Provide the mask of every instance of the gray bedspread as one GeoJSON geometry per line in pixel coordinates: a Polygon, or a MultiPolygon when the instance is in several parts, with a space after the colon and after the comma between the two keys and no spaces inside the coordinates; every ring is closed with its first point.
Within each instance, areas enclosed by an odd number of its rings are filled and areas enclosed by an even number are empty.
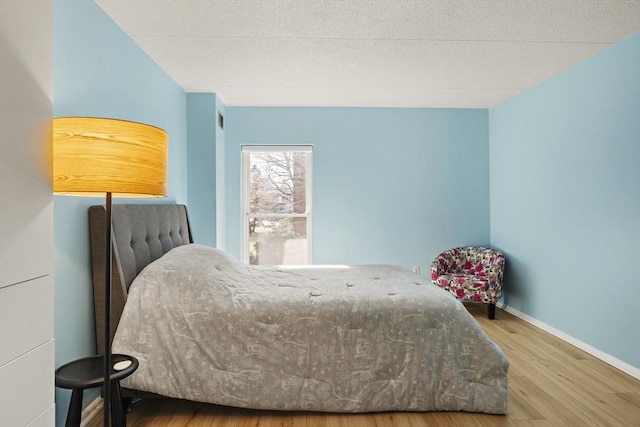
{"type": "Polygon", "coordinates": [[[113,344],[113,352],[134,355],[141,365],[131,377],[123,381],[124,386],[167,396],[231,406],[264,409],[345,412],[394,411],[464,411],[502,414],[507,412],[507,372],[509,363],[501,349],[490,340],[463,305],[446,292],[404,268],[389,266],[364,266],[321,268],[262,267],[242,265],[218,249],[193,244],[175,248],[148,266],[133,282],[113,344]]]}

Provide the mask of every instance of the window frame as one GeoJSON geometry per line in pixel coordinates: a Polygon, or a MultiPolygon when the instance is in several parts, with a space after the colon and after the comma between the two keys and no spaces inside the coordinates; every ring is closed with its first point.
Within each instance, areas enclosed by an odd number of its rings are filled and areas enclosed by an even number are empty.
{"type": "Polygon", "coordinates": [[[303,217],[307,218],[306,225],[307,253],[308,266],[313,263],[312,252],[312,207],[313,145],[241,145],[241,236],[242,240],[241,245],[241,262],[249,265],[249,217],[253,216],[250,211],[249,191],[250,177],[250,154],[258,152],[305,152],[305,213],[301,214],[300,213],[284,214],[278,213],[257,215],[272,218],[297,218],[303,217]]]}

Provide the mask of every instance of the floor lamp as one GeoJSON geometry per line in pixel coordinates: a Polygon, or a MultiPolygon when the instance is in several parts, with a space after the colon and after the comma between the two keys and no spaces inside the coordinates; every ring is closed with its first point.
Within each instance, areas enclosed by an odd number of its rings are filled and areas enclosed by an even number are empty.
{"type": "Polygon", "coordinates": [[[110,376],[112,371],[111,360],[111,267],[112,256],[111,215],[112,197],[166,197],[168,135],[164,130],[151,126],[135,122],[105,118],[83,117],[62,117],[53,119],[53,194],[106,197],[106,241],[104,315],[104,366],[103,401],[104,427],[110,426],[110,376]]]}

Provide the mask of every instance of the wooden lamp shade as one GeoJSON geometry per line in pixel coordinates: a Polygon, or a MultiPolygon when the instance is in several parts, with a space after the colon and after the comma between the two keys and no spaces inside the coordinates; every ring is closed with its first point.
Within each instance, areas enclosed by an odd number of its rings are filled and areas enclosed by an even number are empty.
{"type": "Polygon", "coordinates": [[[55,194],[63,194],[87,196],[103,196],[109,192],[115,197],[166,197],[168,134],[163,130],[149,125],[123,120],[87,117],[62,117],[53,119],[53,190],[55,194]]]}

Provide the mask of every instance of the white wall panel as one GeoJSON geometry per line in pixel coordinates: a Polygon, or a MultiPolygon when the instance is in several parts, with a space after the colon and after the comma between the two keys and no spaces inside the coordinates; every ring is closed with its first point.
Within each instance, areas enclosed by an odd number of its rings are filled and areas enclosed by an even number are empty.
{"type": "Polygon", "coordinates": [[[54,401],[54,342],[50,341],[34,350],[0,367],[0,417],[0,427],[11,427],[26,426],[51,406],[54,401]]]}
{"type": "Polygon", "coordinates": [[[51,0],[0,0],[0,427],[52,427],[55,423],[54,393],[53,288],[53,207],[51,161],[50,127],[53,109],[53,5],[51,0]]]}
{"type": "Polygon", "coordinates": [[[53,45],[52,40],[52,6],[50,1],[4,1],[0,2],[0,246],[0,288],[52,273],[53,267],[53,199],[52,193],[50,127],[52,112],[53,45]]]}
{"type": "Polygon", "coordinates": [[[53,276],[49,275],[16,285],[0,288],[0,343],[0,366],[50,340],[53,336],[53,276]]]}
{"type": "Polygon", "coordinates": [[[48,408],[43,413],[30,423],[27,427],[49,427],[54,425],[55,421],[55,405],[53,404],[48,408]]]}

